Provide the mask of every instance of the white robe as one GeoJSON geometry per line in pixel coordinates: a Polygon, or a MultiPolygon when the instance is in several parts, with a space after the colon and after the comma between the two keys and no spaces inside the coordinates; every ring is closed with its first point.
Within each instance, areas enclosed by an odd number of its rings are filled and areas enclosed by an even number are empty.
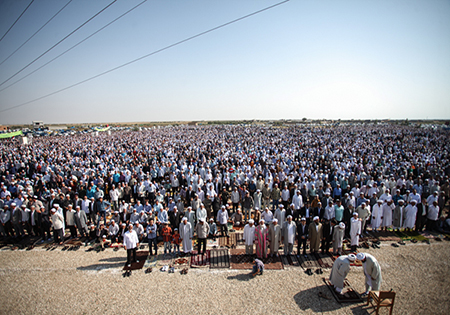
{"type": "Polygon", "coordinates": [[[393,204],[389,205],[386,203],[382,206],[383,214],[382,227],[391,227],[392,225],[392,218],[393,210],[395,207],[396,206],[392,203],[393,204]]]}
{"type": "Polygon", "coordinates": [[[255,237],[255,226],[254,224],[251,228],[249,224],[246,224],[244,228],[243,237],[243,238],[245,245],[249,246],[253,245],[253,244],[255,237]]]}
{"type": "MultiPolygon", "coordinates": [[[[194,211],[188,212],[190,211],[186,212],[186,216],[188,219],[188,221],[191,225],[192,226],[190,227],[195,226],[195,215],[194,211]]],[[[194,230],[191,227],[191,233],[190,237],[193,237],[194,230]]]]}
{"type": "Polygon", "coordinates": [[[382,221],[381,217],[383,216],[383,206],[379,206],[378,204],[375,204],[372,209],[372,219],[371,224],[372,228],[377,229],[380,227],[382,221]]]}
{"type": "Polygon", "coordinates": [[[179,232],[182,239],[182,244],[184,253],[188,253],[192,251],[192,238],[191,240],[192,234],[192,227],[190,223],[188,221],[185,225],[183,221],[179,227],[179,232]]]}
{"type": "Polygon", "coordinates": [[[359,244],[359,236],[361,233],[361,221],[358,219],[352,218],[351,221],[350,229],[351,243],[352,246],[356,245],[357,247],[359,244]]]}
{"type": "Polygon", "coordinates": [[[350,262],[348,258],[348,256],[341,256],[337,258],[333,264],[329,279],[330,279],[331,284],[340,289],[343,289],[344,285],[344,281],[347,275],[350,270],[350,262]]]}
{"type": "Polygon", "coordinates": [[[416,206],[413,206],[410,204],[404,208],[404,218],[403,227],[411,229],[414,228],[415,223],[416,219],[417,212],[418,210],[416,206]]]}

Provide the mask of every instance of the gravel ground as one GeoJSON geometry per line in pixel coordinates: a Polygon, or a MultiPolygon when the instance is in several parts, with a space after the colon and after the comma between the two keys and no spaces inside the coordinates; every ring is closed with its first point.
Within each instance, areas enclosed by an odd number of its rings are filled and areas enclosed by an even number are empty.
{"type": "MultiPolygon", "coordinates": [[[[371,314],[373,309],[367,309],[364,304],[339,305],[334,299],[326,300],[318,297],[319,290],[332,297],[320,278],[329,276],[329,270],[325,270],[323,275],[307,276],[300,267],[289,267],[283,270],[265,271],[264,275],[253,279],[248,276],[250,271],[190,269],[188,275],[170,274],[154,270],[150,275],[141,270],[135,271],[129,279],[121,276],[126,254],[123,250],[115,252],[109,249],[103,252],[85,252],[83,248],[76,252],[46,251],[41,249],[14,251],[0,249],[0,314],[93,314],[116,313],[142,314],[146,313],[191,314],[235,313],[244,314],[371,314]]],[[[379,249],[366,250],[376,256],[382,267],[383,277],[382,290],[392,289],[397,292],[394,314],[447,314],[450,306],[450,286],[446,276],[450,271],[450,242],[433,242],[429,245],[418,243],[394,248],[387,242],[379,249]]],[[[364,292],[364,275],[361,267],[352,267],[348,277],[349,281],[358,292],[364,292]]]]}

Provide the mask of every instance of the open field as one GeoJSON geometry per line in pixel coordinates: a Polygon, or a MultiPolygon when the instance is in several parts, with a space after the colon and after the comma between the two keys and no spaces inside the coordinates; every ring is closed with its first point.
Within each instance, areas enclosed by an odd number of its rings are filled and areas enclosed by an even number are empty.
{"type": "MultiPolygon", "coordinates": [[[[339,305],[334,299],[328,300],[318,297],[318,292],[322,291],[331,297],[330,293],[320,278],[329,275],[329,270],[325,270],[323,275],[306,275],[300,267],[288,267],[283,270],[266,270],[263,276],[252,279],[248,276],[249,271],[190,269],[188,275],[170,274],[154,270],[150,275],[141,270],[135,271],[129,279],[121,276],[126,254],[123,250],[114,253],[111,249],[99,253],[85,252],[83,248],[76,252],[46,251],[42,249],[14,251],[0,250],[0,282],[2,289],[0,295],[0,314],[92,314],[119,313],[142,314],[146,313],[191,314],[235,313],[254,314],[370,314],[374,311],[362,304],[339,305]]],[[[421,243],[397,247],[390,246],[390,242],[383,242],[381,248],[366,250],[377,257],[382,267],[383,275],[382,290],[392,289],[398,293],[393,314],[447,314],[450,306],[450,285],[446,276],[450,271],[450,242],[433,242],[429,245],[421,243]]],[[[359,293],[364,291],[364,278],[362,268],[352,267],[348,280],[359,293]]]]}

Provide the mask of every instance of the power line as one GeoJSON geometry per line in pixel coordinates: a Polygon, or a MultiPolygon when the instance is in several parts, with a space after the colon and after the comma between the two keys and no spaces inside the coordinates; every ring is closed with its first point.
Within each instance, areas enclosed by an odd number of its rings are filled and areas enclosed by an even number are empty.
{"type": "Polygon", "coordinates": [[[18,21],[31,5],[34,1],[35,0],[32,0],[30,3],[19,16],[6,32],[0,39],[0,43],[4,38],[9,32],[18,21]]]}
{"type": "Polygon", "coordinates": [[[13,75],[6,80],[1,83],[0,82],[0,86],[7,82],[27,68],[46,54],[53,49],[80,29],[88,23],[93,19],[100,14],[117,1],[118,0],[114,0],[109,4],[85,22],[54,45],[42,54],[13,75]]]}
{"type": "Polygon", "coordinates": [[[143,1],[132,8],[109,23],[104,26],[93,33],[79,42],[63,52],[54,58],[50,60],[41,66],[21,78],[1,89],[0,88],[0,92],[1,92],[12,86],[33,74],[39,70],[43,68],[49,64],[62,56],[88,39],[90,38],[104,29],[120,19],[137,8],[138,7],[146,2],[148,0],[143,1]]]}
{"type": "Polygon", "coordinates": [[[72,0],[68,0],[70,1],[65,5],[54,15],[42,26],[32,35],[21,45],[6,58],[0,64],[1,65],[6,61],[19,50],[30,40],[36,35],[51,21],[65,8],[72,2],[72,0]]]}
{"type": "Polygon", "coordinates": [[[291,0],[286,0],[264,8],[254,12],[231,21],[192,36],[165,47],[157,50],[133,60],[111,69],[76,83],[61,89],[37,98],[5,109],[0,110],[0,113],[13,109],[24,106],[51,96],[72,88],[87,82],[104,75],[129,65],[146,58],[191,40],[224,27],[242,20],[265,11],[290,1],[291,0]]]}

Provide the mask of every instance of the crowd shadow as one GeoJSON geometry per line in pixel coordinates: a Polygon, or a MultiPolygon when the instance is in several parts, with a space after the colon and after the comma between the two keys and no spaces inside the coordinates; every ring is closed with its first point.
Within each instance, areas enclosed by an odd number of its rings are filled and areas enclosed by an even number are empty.
{"type": "Polygon", "coordinates": [[[125,258],[127,257],[111,257],[109,258],[105,258],[98,260],[101,262],[121,262],[125,263],[127,259],[125,258]]]}
{"type": "Polygon", "coordinates": [[[342,304],[338,303],[328,288],[324,283],[323,285],[301,291],[294,295],[294,299],[299,308],[303,311],[311,310],[312,312],[319,313],[332,312],[340,309],[344,307],[351,306],[351,311],[353,315],[366,315],[370,314],[366,308],[365,303],[353,304],[342,304]],[[331,299],[326,299],[318,296],[320,292],[331,299]]]}
{"type": "Polygon", "coordinates": [[[115,268],[124,267],[125,261],[121,262],[113,263],[95,264],[94,264],[86,266],[81,266],[77,267],[77,270],[84,271],[97,271],[105,269],[111,269],[115,268]]]}

